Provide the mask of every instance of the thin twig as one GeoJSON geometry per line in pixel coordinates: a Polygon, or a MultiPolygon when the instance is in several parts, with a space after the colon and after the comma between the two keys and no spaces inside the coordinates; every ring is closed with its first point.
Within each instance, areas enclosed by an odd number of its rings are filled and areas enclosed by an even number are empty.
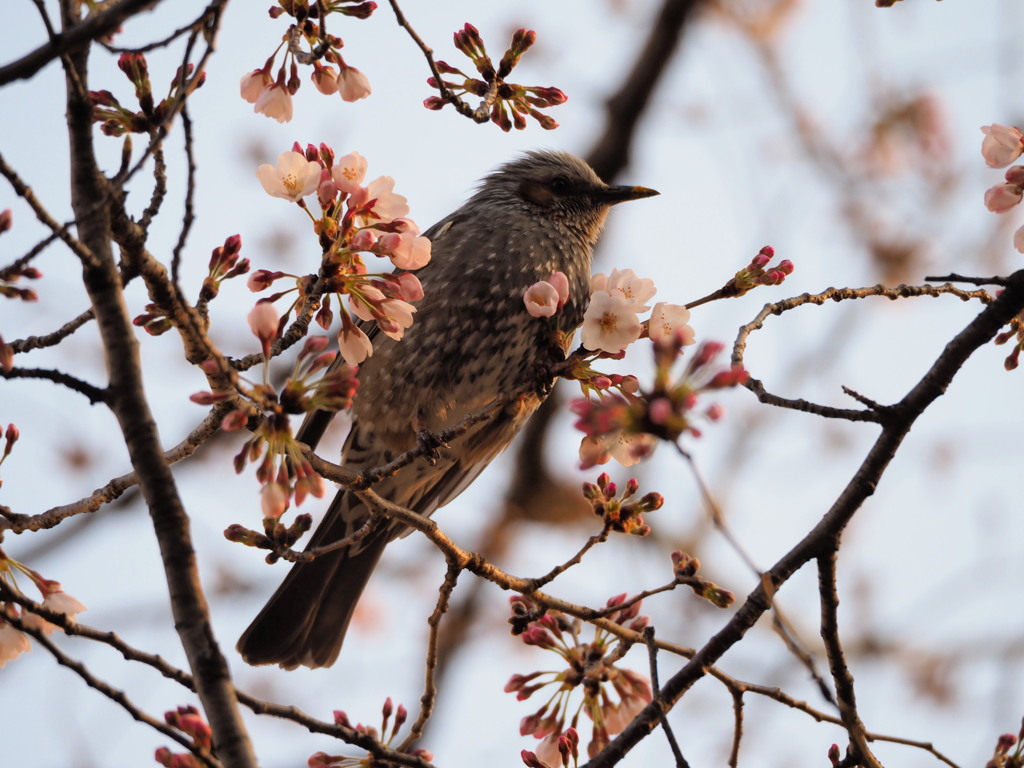
{"type": "MultiPolygon", "coordinates": [[[[653,698],[657,698],[660,694],[660,687],[657,657],[658,648],[655,642],[655,629],[653,625],[649,625],[644,629],[643,636],[648,650],[649,670],[653,698]]],[[[676,763],[677,768],[689,768],[689,764],[683,755],[676,738],[667,718],[663,718],[661,722],[662,728],[665,734],[676,763]]]]}
{"type": "Polygon", "coordinates": [[[845,660],[838,628],[838,606],[839,600],[836,588],[836,572],[837,550],[833,550],[818,557],[818,575],[821,612],[821,636],[826,650],[839,708],[843,723],[856,751],[855,759],[866,768],[881,768],[881,764],[868,747],[865,727],[857,711],[853,677],[845,660]]]}
{"type": "Polygon", "coordinates": [[[449,562],[445,578],[439,590],[439,595],[434,610],[428,620],[429,631],[424,674],[424,691],[420,700],[421,707],[419,715],[411,727],[409,735],[398,747],[399,752],[408,752],[413,744],[422,737],[423,731],[433,712],[437,695],[435,677],[439,655],[438,637],[441,620],[448,612],[451,595],[456,586],[461,570],[455,563],[449,562]]]}

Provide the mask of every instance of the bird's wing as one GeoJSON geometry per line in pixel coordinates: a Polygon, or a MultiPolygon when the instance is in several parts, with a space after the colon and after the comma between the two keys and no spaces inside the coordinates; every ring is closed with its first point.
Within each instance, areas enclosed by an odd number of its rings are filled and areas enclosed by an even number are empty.
{"type": "MultiPolygon", "coordinates": [[[[296,434],[296,439],[314,449],[316,448],[337,412],[319,410],[306,415],[296,434]]],[[[422,234],[431,240],[432,247],[440,242],[451,229],[459,217],[457,213],[449,216],[436,223],[422,234]]],[[[355,319],[356,324],[367,336],[375,350],[386,338],[381,332],[376,322],[355,319]]],[[[431,262],[417,271],[418,276],[431,269],[431,262]]],[[[344,362],[340,355],[332,366],[331,370],[344,362]]],[[[393,274],[399,274],[405,270],[396,269],[393,274]]]]}

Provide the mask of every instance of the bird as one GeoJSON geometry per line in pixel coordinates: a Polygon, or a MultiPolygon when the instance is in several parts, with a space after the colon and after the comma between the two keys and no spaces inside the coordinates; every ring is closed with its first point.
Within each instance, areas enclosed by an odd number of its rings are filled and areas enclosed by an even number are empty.
{"type": "MultiPolygon", "coordinates": [[[[431,261],[417,272],[425,293],[401,342],[371,331],[373,353],[358,368],[359,389],[351,408],[351,428],[342,450],[342,465],[353,470],[371,470],[418,446],[426,435],[435,435],[505,398],[509,402],[449,444],[441,444],[373,487],[383,498],[428,517],[458,496],[509,443],[551,390],[551,374],[538,386],[538,371],[548,371],[553,358],[565,359],[571,337],[554,349],[551,323],[528,313],[522,299],[527,288],[561,271],[568,279],[569,297],[557,316],[561,328],[572,331],[582,324],[589,294],[593,250],[612,205],[659,194],[645,187],[607,185],[584,160],[563,151],[541,150],[524,153],[483,178],[474,194],[458,209],[423,233],[432,243],[431,261]]],[[[369,523],[368,533],[356,542],[292,566],[285,579],[240,638],[236,650],[251,665],[276,664],[285,669],[329,667],[336,661],[357,603],[386,545],[409,529],[380,515],[375,520],[353,491],[338,491],[306,548],[324,546],[352,535],[369,523]]],[[[331,415],[319,412],[308,415],[295,437],[315,448],[331,415]]]]}

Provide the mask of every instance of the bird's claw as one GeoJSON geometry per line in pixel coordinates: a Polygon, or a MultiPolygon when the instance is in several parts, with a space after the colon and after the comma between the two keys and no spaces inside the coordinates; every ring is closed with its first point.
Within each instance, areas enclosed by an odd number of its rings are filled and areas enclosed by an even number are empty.
{"type": "Polygon", "coordinates": [[[440,448],[447,448],[448,444],[436,433],[424,428],[417,431],[417,449],[430,465],[434,466],[440,457],[440,448]]]}

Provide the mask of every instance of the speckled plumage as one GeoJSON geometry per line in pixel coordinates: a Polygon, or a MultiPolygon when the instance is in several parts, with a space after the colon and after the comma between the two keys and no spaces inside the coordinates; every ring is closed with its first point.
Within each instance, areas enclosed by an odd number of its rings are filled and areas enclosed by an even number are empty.
{"type": "MultiPolygon", "coordinates": [[[[611,204],[656,193],[639,187],[607,187],[582,160],[562,152],[531,152],[499,168],[483,180],[478,190],[461,208],[424,233],[432,240],[432,261],[417,273],[426,293],[403,340],[397,343],[380,333],[373,334],[374,354],[359,368],[360,388],[352,409],[353,426],[342,453],[343,464],[357,470],[373,468],[416,446],[419,431],[437,433],[486,408],[501,394],[527,395],[440,450],[433,464],[421,458],[375,487],[388,500],[428,516],[462,492],[510,441],[543,399],[536,385],[537,364],[552,359],[551,324],[528,314],[522,299],[527,287],[559,270],[569,279],[570,300],[561,310],[565,329],[580,325],[588,295],[592,252],[611,204]]],[[[403,530],[382,519],[360,543],[296,566],[238,642],[238,649],[248,663],[320,667],[334,663],[356,603],[385,545],[403,530]]],[[[352,534],[364,524],[368,514],[353,494],[338,492],[309,546],[320,546],[352,534]]],[[[316,415],[299,432],[300,439],[317,441],[316,415]]]]}

